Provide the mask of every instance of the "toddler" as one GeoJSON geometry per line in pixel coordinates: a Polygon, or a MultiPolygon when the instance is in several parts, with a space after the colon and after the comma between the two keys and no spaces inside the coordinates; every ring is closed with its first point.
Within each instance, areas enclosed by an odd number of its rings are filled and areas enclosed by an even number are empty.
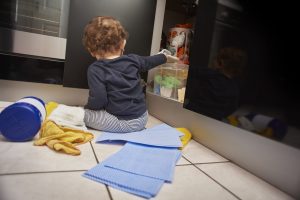
{"type": "Polygon", "coordinates": [[[159,65],[169,62],[177,62],[176,58],[168,55],[164,52],[151,56],[141,56],[133,54],[123,55],[124,50],[128,34],[119,21],[110,16],[99,16],[92,19],[86,26],[84,30],[83,40],[83,44],[92,56],[97,60],[89,66],[87,71],[87,75],[89,90],[89,95],[87,103],[84,107],[85,111],[84,121],[86,126],[103,131],[114,132],[129,132],[143,130],[147,122],[148,116],[143,89],[140,82],[140,72],[149,70],[159,65]]]}

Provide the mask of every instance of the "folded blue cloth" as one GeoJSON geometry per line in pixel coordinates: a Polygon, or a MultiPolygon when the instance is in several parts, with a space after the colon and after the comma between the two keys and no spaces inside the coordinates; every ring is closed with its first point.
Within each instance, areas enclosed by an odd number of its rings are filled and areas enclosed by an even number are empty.
{"type": "Polygon", "coordinates": [[[182,154],[177,148],[182,146],[180,138],[183,134],[176,129],[165,124],[161,124],[152,128],[137,132],[119,134],[115,133],[104,132],[97,138],[96,142],[111,141],[128,141],[121,150],[93,168],[84,173],[83,176],[92,180],[108,185],[117,189],[147,198],[154,197],[159,191],[164,182],[167,181],[171,182],[173,178],[174,170],[176,163],[182,154]]]}
{"type": "Polygon", "coordinates": [[[83,176],[92,180],[102,183],[120,190],[134,194],[146,198],[150,198],[155,196],[159,191],[164,182],[163,180],[142,176],[118,170],[104,166],[105,162],[99,164],[93,168],[84,173],[83,176]]]}
{"type": "Polygon", "coordinates": [[[175,167],[177,162],[181,155],[181,153],[178,149],[174,148],[165,148],[135,144],[127,142],[125,146],[119,151],[105,160],[105,166],[121,170],[135,174],[164,180],[170,182],[172,181],[175,167]]]}
{"type": "Polygon", "coordinates": [[[151,131],[149,132],[156,131],[168,131],[178,135],[180,137],[184,135],[183,133],[177,130],[177,129],[170,126],[164,123],[162,124],[160,124],[150,128],[149,128],[142,130],[146,132],[151,131]]]}
{"type": "Polygon", "coordinates": [[[180,139],[180,138],[183,134],[180,131],[165,124],[162,124],[151,128],[136,132],[124,133],[118,133],[102,132],[102,134],[101,135],[97,137],[96,142],[113,141],[126,141],[134,143],[149,145],[153,146],[170,147],[182,147],[182,143],[180,139]]]}

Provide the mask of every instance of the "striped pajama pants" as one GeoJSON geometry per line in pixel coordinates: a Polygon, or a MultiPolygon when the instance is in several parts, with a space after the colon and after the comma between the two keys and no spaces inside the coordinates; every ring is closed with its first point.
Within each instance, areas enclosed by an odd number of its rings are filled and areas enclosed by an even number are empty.
{"type": "Polygon", "coordinates": [[[104,110],[93,110],[85,109],[85,112],[84,121],[86,125],[87,126],[91,128],[103,131],[112,132],[124,133],[129,132],[139,131],[144,129],[146,125],[148,118],[148,112],[146,111],[143,115],[138,118],[130,120],[120,120],[115,116],[109,113],[104,110]]]}

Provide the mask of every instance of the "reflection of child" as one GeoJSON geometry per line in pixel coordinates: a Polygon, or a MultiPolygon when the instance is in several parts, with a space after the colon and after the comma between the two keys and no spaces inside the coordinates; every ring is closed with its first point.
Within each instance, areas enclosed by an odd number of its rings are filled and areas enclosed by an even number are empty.
{"type": "Polygon", "coordinates": [[[193,97],[194,101],[190,103],[194,110],[198,111],[200,113],[216,119],[220,120],[226,117],[236,110],[238,106],[239,92],[238,84],[235,79],[241,72],[246,61],[246,54],[242,50],[235,48],[222,48],[219,52],[212,66],[208,68],[199,68],[199,73],[197,76],[197,87],[193,90],[198,92],[192,95],[196,95],[193,97]]]}
{"type": "Polygon", "coordinates": [[[100,130],[115,132],[124,132],[137,131],[143,129],[147,122],[148,115],[145,102],[143,90],[140,83],[140,77],[139,72],[148,70],[169,61],[169,56],[162,53],[157,55],[144,57],[133,54],[123,55],[124,48],[126,43],[127,33],[122,26],[119,21],[111,17],[94,17],[87,25],[84,30],[83,43],[86,48],[97,60],[88,67],[87,78],[88,78],[89,92],[88,102],[85,106],[85,122],[87,126],[100,130]]]}
{"type": "Polygon", "coordinates": [[[232,47],[229,47],[225,48],[221,48],[213,63],[210,67],[211,68],[223,74],[228,78],[232,78],[236,77],[240,75],[246,62],[246,56],[245,52],[240,49],[232,47]]]}

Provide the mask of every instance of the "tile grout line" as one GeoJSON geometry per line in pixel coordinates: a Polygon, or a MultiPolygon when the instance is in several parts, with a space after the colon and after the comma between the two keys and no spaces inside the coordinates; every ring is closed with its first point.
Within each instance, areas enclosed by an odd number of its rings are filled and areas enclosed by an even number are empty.
{"type": "MultiPolygon", "coordinates": [[[[212,180],[219,185],[224,189],[235,197],[239,200],[243,200],[240,198],[235,194],[223,185],[213,178],[208,174],[199,168],[193,163],[188,159],[184,157],[185,159],[191,163],[192,163],[193,166],[197,169],[203,173],[212,180]]],[[[216,162],[219,163],[223,163],[221,162],[216,162]]],[[[228,161],[229,163],[231,162],[229,161],[228,161]]],[[[200,163],[203,164],[205,163],[200,163]]]]}
{"type": "Polygon", "coordinates": [[[227,163],[231,163],[231,161],[221,161],[217,162],[206,162],[200,163],[202,162],[198,163],[193,163],[193,165],[202,164],[216,164],[227,163]]]}
{"type": "Polygon", "coordinates": [[[293,197],[293,198],[295,197],[285,191],[281,189],[280,189],[275,185],[262,178],[259,176],[258,176],[252,172],[242,166],[241,166],[238,164],[234,162],[231,161],[229,162],[235,165],[241,169],[245,171],[255,177],[268,184],[272,186],[278,190],[284,193],[289,196],[293,197]]]}
{"type": "Polygon", "coordinates": [[[191,166],[193,164],[183,164],[177,165],[177,163],[175,167],[180,166],[191,166]]]}
{"type": "Polygon", "coordinates": [[[204,146],[206,148],[218,155],[219,155],[224,158],[228,160],[229,162],[233,162],[225,156],[224,156],[212,149],[206,145],[199,142],[193,139],[193,140],[199,144],[204,146]]]}
{"type": "Polygon", "coordinates": [[[183,155],[183,154],[182,152],[182,157],[185,159],[192,165],[193,163],[183,155]]]}
{"type": "Polygon", "coordinates": [[[51,173],[58,173],[73,172],[83,172],[87,170],[67,170],[65,171],[49,171],[33,172],[22,172],[10,173],[6,173],[0,174],[0,176],[13,175],[19,175],[34,174],[41,174],[46,173],[44,174],[51,173]]]}
{"type": "MultiPolygon", "coordinates": [[[[278,187],[271,183],[259,176],[258,176],[252,172],[245,168],[239,164],[235,162],[234,162],[226,157],[226,156],[220,154],[204,144],[197,141],[193,139],[196,142],[201,145],[202,145],[213,152],[219,155],[228,160],[228,162],[232,163],[237,166],[246,171],[252,175],[258,178],[272,186],[286,194],[290,196],[291,196],[290,194],[285,191],[282,190],[278,188],[278,187]]],[[[195,163],[198,164],[211,164],[209,163],[195,163]]],[[[220,163],[222,163],[221,161],[220,163]]]]}
{"type": "MultiPolygon", "coordinates": [[[[90,143],[94,156],[96,160],[97,164],[99,164],[99,161],[96,154],[93,146],[90,140],[89,144],[90,143]]],[[[113,200],[112,195],[108,186],[109,185],[104,184],[106,188],[108,195],[110,199],[111,200],[113,200]]]]}
{"type": "Polygon", "coordinates": [[[90,140],[89,144],[90,143],[94,156],[96,160],[97,164],[99,164],[99,161],[97,157],[93,146],[90,140]]]}
{"type": "Polygon", "coordinates": [[[222,161],[210,162],[206,162],[194,163],[192,162],[183,155],[181,156],[189,162],[191,163],[189,164],[181,164],[184,165],[189,165],[204,164],[212,164],[225,163],[232,162],[228,160],[226,161],[222,161]]]}
{"type": "Polygon", "coordinates": [[[110,200],[113,200],[112,195],[108,186],[108,185],[105,184],[106,188],[107,191],[109,196],[110,200]]]}
{"type": "Polygon", "coordinates": [[[208,174],[196,166],[194,165],[197,169],[203,173],[215,182],[220,185],[220,186],[231,194],[235,197],[240,200],[243,200],[235,194],[223,185],[213,178],[208,174]]]}

